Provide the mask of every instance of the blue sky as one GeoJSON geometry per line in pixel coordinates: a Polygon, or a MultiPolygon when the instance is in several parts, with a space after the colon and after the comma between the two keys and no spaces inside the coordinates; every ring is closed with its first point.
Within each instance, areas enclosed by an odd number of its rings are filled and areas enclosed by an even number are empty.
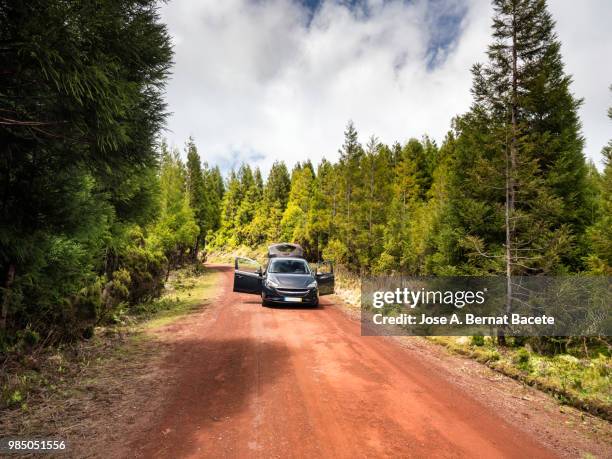
{"type": "MultiPolygon", "coordinates": [[[[433,69],[445,55],[448,50],[455,42],[459,38],[461,30],[461,24],[468,10],[468,2],[451,3],[441,0],[429,0],[430,7],[427,16],[427,21],[432,34],[427,43],[427,65],[429,69],[433,69]]],[[[369,6],[367,1],[359,0],[344,0],[343,4],[356,13],[368,17],[370,12],[369,6]]],[[[309,10],[310,17],[315,15],[318,8],[324,0],[298,0],[302,5],[309,10]]],[[[404,0],[406,7],[410,7],[411,1],[404,0]]]]}
{"type": "MultiPolygon", "coordinates": [[[[354,120],[363,143],[373,134],[386,144],[428,134],[440,142],[449,128],[452,117],[470,108],[471,65],[485,59],[486,46],[490,43],[491,7],[488,0],[276,0],[172,0],[161,9],[175,44],[175,69],[166,93],[170,112],[167,136],[170,143],[180,148],[191,134],[205,160],[228,169],[244,161],[267,170],[274,160],[281,159],[291,165],[300,160],[336,159],[347,120],[354,120]]],[[[581,112],[587,156],[599,163],[601,147],[612,137],[612,124],[605,115],[612,102],[608,88],[612,81],[612,60],[603,58],[612,51],[612,32],[607,23],[612,14],[612,3],[608,0],[583,0],[578,8],[570,0],[549,0],[549,7],[556,21],[566,69],[574,76],[573,92],[586,100],[581,112]]]]}

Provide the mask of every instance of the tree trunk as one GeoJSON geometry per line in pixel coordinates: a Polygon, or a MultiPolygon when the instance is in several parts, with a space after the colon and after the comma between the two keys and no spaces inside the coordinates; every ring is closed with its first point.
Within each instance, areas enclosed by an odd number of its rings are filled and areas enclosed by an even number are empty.
{"type": "Polygon", "coordinates": [[[200,243],[200,236],[198,235],[195,240],[194,246],[192,249],[192,256],[193,262],[196,262],[198,260],[198,256],[200,243]]]}
{"type": "Polygon", "coordinates": [[[7,325],[8,311],[11,293],[11,287],[13,283],[15,277],[16,267],[14,263],[9,263],[6,274],[6,279],[4,285],[4,291],[0,319],[0,330],[5,330],[7,325]]]}
{"type": "Polygon", "coordinates": [[[368,257],[371,264],[372,257],[372,245],[373,247],[372,236],[373,217],[374,193],[374,177],[375,173],[374,166],[374,158],[372,155],[372,160],[370,174],[370,195],[368,225],[368,257]]]}
{"type": "MultiPolygon", "coordinates": [[[[515,177],[517,165],[517,138],[518,134],[517,123],[517,95],[518,81],[516,39],[516,6],[513,6],[512,29],[512,82],[511,105],[511,134],[510,149],[506,148],[506,162],[505,179],[506,183],[505,228],[505,249],[506,279],[506,302],[505,313],[510,314],[512,307],[512,294],[513,254],[512,252],[514,231],[513,224],[513,219],[515,204],[515,194],[516,190],[515,177]]],[[[502,327],[498,334],[498,341],[500,345],[506,345],[505,333],[502,327]]]]}

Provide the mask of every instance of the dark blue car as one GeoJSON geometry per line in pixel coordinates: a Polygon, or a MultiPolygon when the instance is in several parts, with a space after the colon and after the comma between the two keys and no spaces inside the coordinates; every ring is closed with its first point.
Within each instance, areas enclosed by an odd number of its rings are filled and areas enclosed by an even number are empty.
{"type": "Polygon", "coordinates": [[[255,260],[239,257],[235,259],[234,291],[261,295],[262,305],[283,304],[302,305],[316,307],[319,301],[319,296],[334,293],[334,277],[332,264],[328,262],[318,263],[317,268],[314,272],[302,255],[302,249],[298,245],[285,243],[271,246],[268,251],[269,261],[263,269],[255,260]]]}

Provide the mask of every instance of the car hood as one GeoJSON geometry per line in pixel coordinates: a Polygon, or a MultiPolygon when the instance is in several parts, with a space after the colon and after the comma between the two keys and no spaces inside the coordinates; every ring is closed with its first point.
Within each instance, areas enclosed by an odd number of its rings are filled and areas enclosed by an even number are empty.
{"type": "Polygon", "coordinates": [[[286,274],[272,273],[267,276],[267,278],[279,284],[280,288],[305,288],[316,279],[310,274],[286,274]]]}

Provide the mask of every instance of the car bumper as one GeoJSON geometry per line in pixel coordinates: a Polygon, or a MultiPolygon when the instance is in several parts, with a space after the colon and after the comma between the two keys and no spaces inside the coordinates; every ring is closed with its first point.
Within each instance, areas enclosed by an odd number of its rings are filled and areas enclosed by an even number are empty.
{"type": "Polygon", "coordinates": [[[318,293],[317,288],[308,289],[303,291],[294,291],[272,288],[263,286],[262,291],[262,300],[270,303],[281,304],[287,304],[298,305],[302,304],[307,305],[314,305],[318,303],[318,293]],[[300,298],[300,301],[291,300],[288,298],[300,298]]]}

